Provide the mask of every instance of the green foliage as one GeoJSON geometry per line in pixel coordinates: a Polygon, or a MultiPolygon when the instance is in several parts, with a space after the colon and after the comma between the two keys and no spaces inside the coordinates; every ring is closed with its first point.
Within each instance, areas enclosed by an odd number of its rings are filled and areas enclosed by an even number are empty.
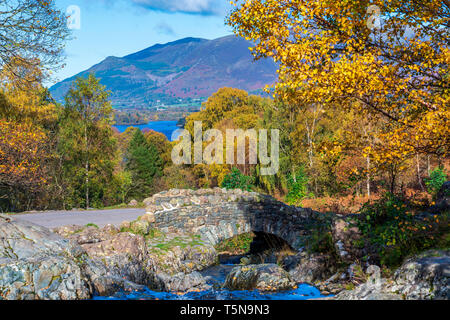
{"type": "Polygon", "coordinates": [[[434,196],[435,197],[443,185],[447,180],[447,176],[442,168],[438,167],[431,172],[429,180],[428,178],[425,183],[427,187],[428,192],[434,196]]]}
{"type": "Polygon", "coordinates": [[[366,203],[362,208],[360,212],[360,219],[358,223],[358,227],[367,241],[375,250],[379,256],[381,264],[388,266],[397,266],[402,263],[406,257],[443,244],[442,240],[448,233],[448,214],[444,214],[440,216],[430,216],[423,218],[416,217],[413,211],[407,205],[404,200],[392,194],[388,193],[379,200],[372,203],[366,203]]]}
{"type": "Polygon", "coordinates": [[[243,175],[237,168],[233,168],[231,172],[225,176],[225,177],[221,185],[222,188],[231,189],[241,189],[246,191],[250,191],[253,189],[254,185],[254,177],[243,175]]]}
{"type": "Polygon", "coordinates": [[[239,235],[223,241],[216,245],[215,248],[218,252],[229,252],[238,254],[242,254],[246,253],[250,251],[250,246],[255,236],[253,233],[246,233],[239,235]]]}
{"type": "Polygon", "coordinates": [[[126,170],[131,173],[131,187],[130,196],[139,199],[143,199],[149,196],[151,192],[154,178],[161,175],[162,171],[162,162],[157,150],[154,145],[149,144],[140,130],[136,130],[129,144],[126,156],[126,170]]]}
{"type": "Polygon", "coordinates": [[[300,167],[294,175],[290,175],[287,180],[288,193],[286,196],[286,201],[291,204],[297,204],[303,199],[312,195],[308,191],[308,187],[309,179],[305,171],[304,167],[300,167]]]}

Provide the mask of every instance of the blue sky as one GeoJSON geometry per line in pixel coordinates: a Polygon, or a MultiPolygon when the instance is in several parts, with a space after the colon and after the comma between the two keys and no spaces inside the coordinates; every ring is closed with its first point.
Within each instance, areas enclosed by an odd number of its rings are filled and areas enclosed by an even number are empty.
{"type": "Polygon", "coordinates": [[[73,31],[73,39],[66,44],[66,64],[65,68],[56,73],[52,84],[58,81],[74,75],[88,68],[109,56],[123,56],[141,50],[157,43],[164,43],[187,37],[196,37],[212,39],[231,34],[231,29],[224,22],[226,14],[230,7],[228,0],[55,0],[56,6],[65,12],[68,7],[72,5],[79,6],[81,13],[81,28],[73,31]]]}

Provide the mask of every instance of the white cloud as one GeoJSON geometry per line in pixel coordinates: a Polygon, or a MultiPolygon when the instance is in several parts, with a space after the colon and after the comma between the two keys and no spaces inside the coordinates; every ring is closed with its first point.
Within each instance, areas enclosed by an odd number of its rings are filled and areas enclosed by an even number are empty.
{"type": "Polygon", "coordinates": [[[208,15],[219,15],[223,14],[224,10],[224,4],[227,0],[130,0],[134,3],[148,9],[153,10],[157,10],[169,12],[180,12],[193,14],[208,15]]]}

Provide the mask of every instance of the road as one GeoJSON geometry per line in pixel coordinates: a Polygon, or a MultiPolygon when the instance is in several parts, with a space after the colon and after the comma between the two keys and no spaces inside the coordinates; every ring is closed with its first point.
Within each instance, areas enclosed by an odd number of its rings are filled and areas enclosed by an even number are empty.
{"type": "Polygon", "coordinates": [[[49,228],[53,228],[68,225],[84,225],[92,223],[102,227],[108,224],[119,226],[122,221],[133,221],[138,217],[144,215],[146,211],[145,209],[137,209],[133,208],[131,209],[122,209],[100,210],[78,211],[54,211],[20,214],[13,215],[14,218],[27,221],[42,226],[49,228]]]}

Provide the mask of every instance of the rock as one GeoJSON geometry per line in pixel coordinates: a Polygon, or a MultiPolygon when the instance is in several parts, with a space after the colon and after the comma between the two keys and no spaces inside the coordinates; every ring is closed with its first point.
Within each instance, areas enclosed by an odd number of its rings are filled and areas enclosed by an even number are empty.
{"type": "Polygon", "coordinates": [[[275,264],[262,264],[258,265],[240,266],[232,269],[232,270],[227,277],[225,282],[224,287],[230,290],[252,290],[257,289],[263,291],[276,291],[289,290],[296,287],[296,283],[291,278],[289,274],[279,266],[275,264]]]}
{"type": "Polygon", "coordinates": [[[145,287],[132,282],[122,277],[117,273],[106,266],[105,261],[92,259],[88,259],[84,266],[84,270],[88,278],[93,290],[94,294],[100,296],[110,296],[114,294],[119,291],[134,290],[141,290],[145,289],[145,287]]]}
{"type": "Polygon", "coordinates": [[[65,226],[57,228],[54,228],[53,231],[63,237],[68,237],[83,230],[85,228],[84,226],[74,225],[68,225],[70,226],[65,226]]]}
{"type": "Polygon", "coordinates": [[[330,255],[322,254],[310,254],[306,252],[301,252],[296,255],[286,257],[283,261],[283,266],[289,273],[293,280],[294,280],[298,283],[306,283],[313,284],[318,281],[323,281],[330,278],[334,274],[336,273],[336,261],[330,255]]]}
{"type": "Polygon", "coordinates": [[[121,231],[116,227],[114,225],[108,224],[102,228],[102,232],[103,232],[110,235],[115,235],[119,233],[121,231]]]}
{"type": "Polygon", "coordinates": [[[343,300],[398,300],[402,299],[413,300],[432,300],[437,299],[442,300],[446,300],[450,299],[450,285],[449,281],[450,275],[450,251],[445,251],[431,250],[408,260],[395,272],[393,279],[383,279],[379,277],[379,268],[372,266],[368,268],[368,274],[372,269],[373,273],[367,282],[350,291],[344,291],[338,294],[334,299],[343,300]]]}
{"type": "Polygon", "coordinates": [[[146,207],[147,207],[153,203],[153,197],[150,197],[145,199],[144,198],[143,202],[146,207]]]}
{"type": "Polygon", "coordinates": [[[174,275],[169,275],[165,273],[160,273],[155,275],[155,279],[153,280],[157,285],[158,288],[163,291],[184,293],[192,291],[201,291],[208,290],[212,287],[208,286],[204,277],[198,272],[194,271],[194,272],[187,274],[181,272],[174,275]]]}
{"type": "Polygon", "coordinates": [[[155,216],[153,213],[147,213],[139,218],[141,219],[139,220],[147,222],[150,224],[154,223],[156,221],[155,216]]]}
{"type": "Polygon", "coordinates": [[[382,288],[385,284],[385,280],[383,280],[377,285],[368,282],[359,286],[355,289],[350,291],[343,291],[336,295],[333,299],[338,300],[402,300],[402,296],[394,293],[387,292],[382,290],[382,288]]]}
{"type": "Polygon", "coordinates": [[[131,225],[131,222],[127,221],[123,221],[120,225],[119,229],[122,230],[126,230],[130,229],[131,225]]]}
{"type": "Polygon", "coordinates": [[[92,243],[96,243],[107,240],[111,237],[111,233],[97,228],[97,227],[90,226],[88,227],[82,227],[75,232],[71,233],[67,227],[63,227],[54,229],[54,232],[58,234],[75,242],[80,245],[92,243]]]}
{"type": "Polygon", "coordinates": [[[86,257],[84,251],[77,245],[71,241],[64,239],[45,228],[6,216],[0,215],[0,299],[13,300],[37,299],[42,300],[64,300],[89,299],[92,295],[91,287],[83,270],[83,261],[86,257]]]}
{"type": "Polygon", "coordinates": [[[408,260],[395,272],[393,284],[389,286],[390,291],[400,293],[407,299],[419,300],[442,299],[450,299],[450,251],[443,251],[433,250],[424,253],[418,256],[408,260]]]}
{"type": "Polygon", "coordinates": [[[133,222],[131,224],[130,228],[133,233],[142,235],[146,235],[149,233],[150,229],[150,223],[147,221],[141,219],[133,222]]]}
{"type": "Polygon", "coordinates": [[[133,199],[133,200],[130,201],[128,205],[130,207],[137,207],[139,205],[138,201],[133,199]]]}
{"type": "Polygon", "coordinates": [[[358,243],[361,239],[361,234],[359,230],[356,226],[356,219],[351,216],[345,217],[339,216],[333,220],[332,227],[332,232],[333,242],[335,246],[336,251],[340,257],[341,260],[346,263],[351,263],[362,259],[366,253],[363,249],[362,246],[358,246],[358,243]]]}
{"type": "Polygon", "coordinates": [[[109,276],[123,279],[140,284],[148,284],[148,273],[145,271],[147,255],[147,247],[144,239],[142,236],[124,232],[125,233],[120,233],[102,242],[82,245],[91,259],[101,261],[107,269],[107,273],[109,276]]]}
{"type": "Polygon", "coordinates": [[[187,274],[196,271],[200,271],[217,263],[218,259],[216,250],[211,246],[207,244],[199,245],[191,245],[192,238],[185,236],[185,237],[178,235],[165,235],[165,239],[151,239],[147,240],[147,245],[149,248],[147,264],[148,264],[148,270],[155,274],[160,273],[165,273],[170,275],[174,275],[181,272],[187,274]]]}

